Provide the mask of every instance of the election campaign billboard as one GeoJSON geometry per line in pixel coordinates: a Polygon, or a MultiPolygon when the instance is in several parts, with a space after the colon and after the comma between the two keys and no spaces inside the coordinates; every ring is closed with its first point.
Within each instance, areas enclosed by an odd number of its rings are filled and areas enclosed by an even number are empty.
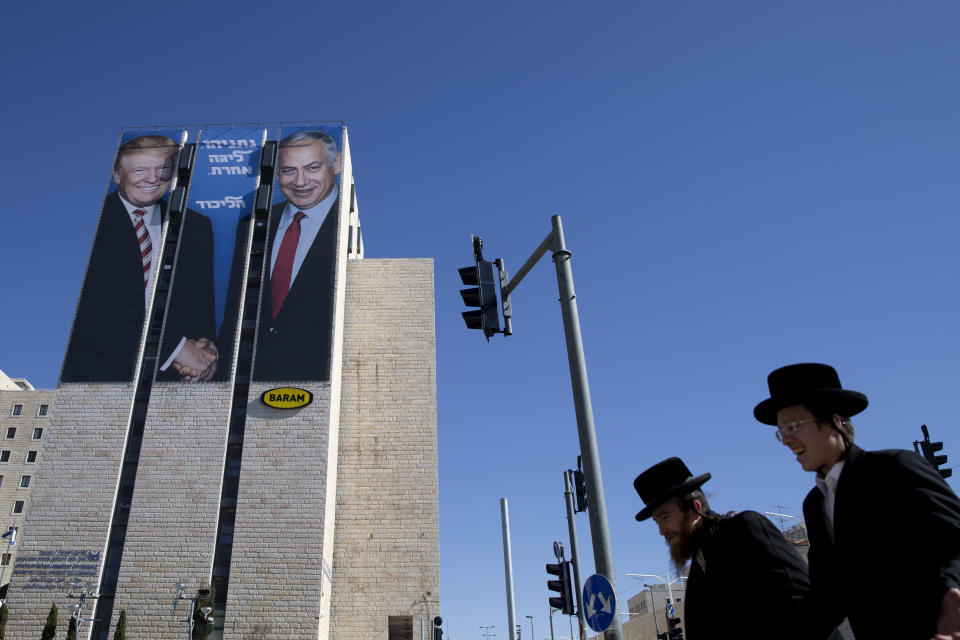
{"type": "Polygon", "coordinates": [[[78,302],[75,318],[61,374],[61,382],[131,382],[136,369],[143,332],[152,297],[167,219],[167,198],[176,181],[176,161],[179,148],[188,138],[184,129],[129,131],[122,134],[116,155],[78,302]]]}

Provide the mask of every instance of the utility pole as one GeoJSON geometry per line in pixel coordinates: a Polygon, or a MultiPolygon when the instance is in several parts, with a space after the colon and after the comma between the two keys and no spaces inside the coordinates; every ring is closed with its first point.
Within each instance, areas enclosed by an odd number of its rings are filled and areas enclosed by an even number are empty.
{"type": "MultiPolygon", "coordinates": [[[[545,253],[550,249],[556,271],[578,431],[588,503],[588,510],[596,572],[607,579],[616,592],[615,573],[610,540],[591,400],[570,259],[572,254],[566,247],[560,216],[551,216],[552,230],[511,280],[503,284],[505,272],[501,272],[501,297],[505,308],[510,308],[509,295],[545,253]]],[[[604,633],[604,640],[622,640],[622,627],[619,616],[614,615],[611,625],[604,633]]],[[[577,591],[583,587],[577,583],[577,591]]]]}

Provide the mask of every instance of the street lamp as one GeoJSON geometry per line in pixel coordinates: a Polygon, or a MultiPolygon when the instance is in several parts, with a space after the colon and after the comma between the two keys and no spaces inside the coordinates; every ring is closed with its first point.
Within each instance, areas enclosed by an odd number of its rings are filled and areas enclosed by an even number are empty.
{"type": "Polygon", "coordinates": [[[524,616],[530,620],[531,632],[531,640],[534,640],[535,638],[533,622],[533,616],[527,615],[528,616],[524,616]]]}
{"type": "Polygon", "coordinates": [[[491,636],[495,636],[496,634],[490,632],[490,629],[495,628],[495,625],[491,625],[489,626],[480,626],[479,628],[484,630],[484,637],[488,640],[491,636]]]}
{"type": "MultiPolygon", "coordinates": [[[[177,603],[181,600],[187,600],[191,602],[190,612],[186,621],[188,624],[188,640],[193,640],[195,610],[197,600],[210,596],[210,589],[204,588],[198,589],[195,595],[184,595],[185,583],[176,583],[177,593],[174,599],[173,605],[175,613],[177,603]]],[[[213,623],[214,619],[211,614],[213,610],[211,606],[204,606],[199,609],[204,621],[208,623],[213,623]]]]}
{"type": "Polygon", "coordinates": [[[89,622],[95,620],[92,618],[85,619],[82,617],[84,602],[89,597],[95,600],[99,598],[99,594],[90,582],[85,587],[81,582],[73,581],[68,584],[71,588],[67,595],[68,598],[74,598],[79,600],[78,604],[72,607],[76,621],[78,636],[80,631],[80,625],[84,622],[89,622]],[[78,589],[78,593],[74,593],[74,589],[78,589]]]}

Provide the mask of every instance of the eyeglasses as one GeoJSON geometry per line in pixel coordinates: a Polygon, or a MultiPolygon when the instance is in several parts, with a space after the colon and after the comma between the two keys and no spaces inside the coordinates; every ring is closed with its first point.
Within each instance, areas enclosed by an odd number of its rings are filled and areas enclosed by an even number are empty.
{"type": "Polygon", "coordinates": [[[775,435],[778,441],[782,442],[784,438],[794,435],[798,429],[800,425],[812,422],[817,422],[818,418],[811,418],[802,420],[786,423],[778,427],[775,435]]]}

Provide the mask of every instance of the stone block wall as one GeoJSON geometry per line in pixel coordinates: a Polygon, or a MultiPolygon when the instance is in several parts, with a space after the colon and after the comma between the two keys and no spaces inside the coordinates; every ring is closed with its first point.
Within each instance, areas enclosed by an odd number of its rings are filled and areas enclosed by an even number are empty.
{"type": "Polygon", "coordinates": [[[348,262],[343,347],[339,458],[333,564],[333,592],[329,637],[334,640],[359,638],[387,640],[389,616],[411,616],[415,634],[418,638],[422,619],[428,634],[432,617],[439,615],[439,553],[435,334],[433,261],[429,259],[367,259],[348,262]]]}

